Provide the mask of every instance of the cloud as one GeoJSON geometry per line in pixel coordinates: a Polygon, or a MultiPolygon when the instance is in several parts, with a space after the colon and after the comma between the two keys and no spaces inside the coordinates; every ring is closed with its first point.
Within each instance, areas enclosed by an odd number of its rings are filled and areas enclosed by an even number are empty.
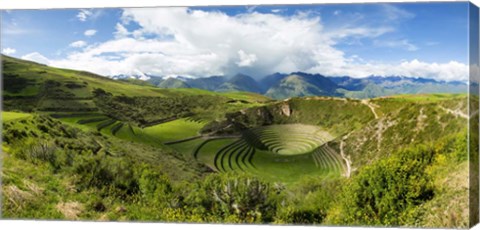
{"type": "Polygon", "coordinates": [[[50,60],[44,56],[37,52],[32,52],[34,53],[30,53],[23,56],[20,58],[22,59],[39,63],[48,65],[50,64],[50,60]]]}
{"type": "Polygon", "coordinates": [[[10,55],[16,53],[16,50],[12,48],[6,47],[8,48],[3,48],[2,51],[2,53],[6,55],[10,55]]]}
{"type": "Polygon", "coordinates": [[[240,67],[249,66],[251,66],[257,59],[257,58],[255,54],[248,54],[243,51],[244,50],[239,50],[238,53],[239,57],[239,61],[235,63],[240,67]]]}
{"type": "Polygon", "coordinates": [[[97,10],[91,9],[80,9],[77,15],[76,16],[79,21],[84,22],[88,20],[95,20],[99,17],[101,16],[103,11],[101,10],[95,9],[97,10]]]}
{"type": "Polygon", "coordinates": [[[122,25],[123,24],[117,23],[115,27],[115,31],[114,34],[115,38],[121,38],[126,37],[132,33],[127,32],[129,31],[122,25]]]}
{"type": "Polygon", "coordinates": [[[79,20],[83,22],[87,20],[88,17],[92,15],[92,11],[84,9],[81,9],[77,15],[76,16],[79,20]]]}
{"type": "Polygon", "coordinates": [[[381,6],[383,10],[385,17],[389,20],[396,20],[411,19],[415,17],[415,14],[401,8],[402,7],[392,5],[390,4],[382,4],[381,6]]]}
{"type": "Polygon", "coordinates": [[[379,63],[373,62],[357,63],[353,60],[347,59],[347,61],[341,65],[330,68],[318,68],[314,70],[329,76],[344,76],[346,75],[359,78],[367,77],[372,75],[381,76],[397,76],[420,77],[451,81],[463,81],[468,80],[468,65],[456,61],[452,61],[445,63],[429,63],[420,61],[416,59],[394,63],[379,63]]]}
{"type": "MultiPolygon", "coordinates": [[[[358,24],[326,29],[319,15],[306,12],[299,12],[293,15],[285,15],[255,12],[240,14],[232,16],[218,11],[205,11],[176,7],[174,8],[137,8],[125,9],[119,22],[115,27],[114,38],[105,42],[91,45],[82,50],[70,53],[66,59],[50,60],[50,64],[59,67],[86,70],[104,75],[133,74],[139,71],[143,73],[164,76],[189,76],[204,77],[214,75],[231,75],[241,72],[258,78],[276,72],[286,73],[300,71],[335,76],[365,77],[371,75],[399,75],[461,80],[466,79],[468,75],[464,64],[453,61],[445,63],[426,63],[416,59],[397,63],[385,63],[348,56],[336,46],[346,39],[375,39],[380,41],[379,37],[395,30],[392,26],[371,26],[358,24]],[[136,29],[127,29],[133,23],[136,29]]],[[[413,50],[417,47],[406,40],[400,42],[402,48],[413,50]]],[[[387,7],[395,16],[411,17],[402,11],[398,12],[387,7]]]]}
{"type": "Polygon", "coordinates": [[[391,40],[387,41],[379,40],[374,40],[373,44],[376,46],[383,47],[396,48],[400,48],[404,49],[408,51],[417,51],[419,48],[410,42],[406,39],[401,39],[403,40],[391,40]]]}
{"type": "Polygon", "coordinates": [[[88,29],[90,30],[86,30],[84,33],[84,35],[89,37],[94,35],[98,32],[97,31],[93,29],[88,29]]]}
{"type": "Polygon", "coordinates": [[[373,38],[378,37],[386,33],[392,32],[395,30],[391,27],[380,27],[376,28],[362,27],[358,27],[353,26],[349,27],[345,27],[336,29],[331,32],[330,33],[331,38],[336,39],[349,38],[353,37],[353,38],[357,37],[364,38],[373,38]]]}
{"type": "Polygon", "coordinates": [[[73,42],[68,46],[76,48],[80,48],[85,46],[88,44],[84,41],[81,40],[73,42]]]}
{"type": "Polygon", "coordinates": [[[253,5],[255,6],[246,6],[246,9],[248,13],[251,13],[255,11],[255,9],[259,6],[253,5]]]}

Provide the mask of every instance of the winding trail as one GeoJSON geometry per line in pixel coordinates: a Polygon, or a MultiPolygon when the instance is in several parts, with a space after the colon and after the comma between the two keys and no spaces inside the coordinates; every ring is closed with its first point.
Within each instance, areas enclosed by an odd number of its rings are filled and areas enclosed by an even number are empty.
{"type": "Polygon", "coordinates": [[[371,110],[374,115],[375,119],[378,119],[379,117],[377,113],[376,114],[374,106],[370,103],[368,99],[364,99],[360,101],[362,102],[360,103],[367,105],[371,110]]]}
{"type": "Polygon", "coordinates": [[[349,136],[351,133],[348,134],[341,138],[342,139],[340,143],[340,154],[342,158],[345,162],[346,163],[347,171],[346,170],[345,175],[348,179],[350,177],[351,173],[351,161],[349,156],[348,159],[344,152],[344,149],[345,141],[349,136]]]}
{"type": "Polygon", "coordinates": [[[439,106],[440,108],[448,113],[452,114],[458,117],[458,116],[463,118],[468,119],[469,117],[468,115],[460,111],[459,109],[455,110],[449,109],[442,106],[439,106]]]}
{"type": "Polygon", "coordinates": [[[201,138],[203,136],[199,135],[197,136],[195,136],[182,139],[171,141],[163,142],[164,145],[169,145],[176,144],[189,141],[201,138]]]}

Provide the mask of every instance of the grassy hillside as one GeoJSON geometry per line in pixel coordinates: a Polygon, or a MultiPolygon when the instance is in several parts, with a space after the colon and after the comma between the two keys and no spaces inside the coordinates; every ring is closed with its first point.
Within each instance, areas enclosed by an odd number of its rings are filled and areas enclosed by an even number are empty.
{"type": "Polygon", "coordinates": [[[31,115],[27,113],[11,112],[2,112],[1,117],[2,120],[5,121],[10,121],[14,120],[21,119],[31,116],[31,115]]]}
{"type": "MultiPolygon", "coordinates": [[[[203,95],[204,96],[216,96],[225,97],[226,102],[230,99],[236,100],[240,99],[244,100],[246,97],[241,94],[229,94],[226,96],[208,91],[197,89],[160,89],[151,85],[139,85],[134,82],[114,80],[94,74],[86,72],[55,68],[2,55],[3,74],[4,88],[3,93],[4,103],[3,105],[5,110],[11,110],[16,109],[26,111],[70,111],[75,112],[98,111],[94,93],[95,89],[100,89],[114,96],[133,97],[159,97],[166,98],[203,95]]],[[[248,93],[247,99],[251,102],[262,101],[266,100],[265,96],[256,95],[252,93],[248,93]]]]}
{"type": "Polygon", "coordinates": [[[465,227],[468,193],[467,120],[467,94],[396,95],[365,100],[312,96],[290,98],[278,101],[257,94],[239,91],[220,93],[193,88],[163,89],[128,81],[113,80],[85,72],[59,69],[2,56],[4,66],[2,168],[2,212],[6,218],[106,220],[133,220],[182,222],[309,224],[453,227],[465,227]]]}
{"type": "Polygon", "coordinates": [[[418,97],[404,96],[398,96],[391,98],[369,100],[370,105],[381,115],[378,119],[368,123],[363,129],[353,131],[344,136],[338,143],[343,142],[343,148],[346,154],[350,155],[352,159],[353,168],[357,168],[381,158],[399,148],[431,142],[437,140],[447,134],[465,132],[467,121],[467,96],[449,96],[445,95],[442,97],[435,96],[425,97],[420,101],[418,97]]]}

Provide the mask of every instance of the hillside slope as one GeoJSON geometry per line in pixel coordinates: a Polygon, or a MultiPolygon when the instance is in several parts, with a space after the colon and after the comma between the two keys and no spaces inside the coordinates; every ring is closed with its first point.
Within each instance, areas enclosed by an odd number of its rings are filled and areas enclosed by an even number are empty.
{"type": "Polygon", "coordinates": [[[325,96],[341,96],[335,91],[337,86],[331,81],[327,78],[323,76],[319,75],[315,75],[300,73],[294,73],[290,75],[285,77],[276,84],[269,88],[265,95],[274,98],[278,99],[282,99],[296,96],[296,97],[320,95],[325,96]]]}
{"type": "MultiPolygon", "coordinates": [[[[174,89],[161,89],[148,84],[140,84],[137,79],[116,80],[86,72],[55,68],[32,62],[17,59],[2,55],[4,89],[3,94],[3,109],[8,110],[55,112],[107,112],[105,101],[100,99],[99,95],[104,95],[121,100],[125,104],[132,100],[150,100],[147,98],[154,98],[158,101],[164,100],[172,106],[170,102],[183,103],[188,110],[198,107],[192,99],[196,97],[203,97],[211,105],[219,104],[234,109],[242,105],[227,104],[228,101],[243,100],[248,102],[242,106],[251,106],[255,103],[260,103],[270,99],[254,93],[217,93],[205,90],[176,88],[184,82],[174,79],[171,85],[168,80],[161,83],[174,89]]],[[[155,113],[152,107],[153,111],[141,111],[155,113]]]]}

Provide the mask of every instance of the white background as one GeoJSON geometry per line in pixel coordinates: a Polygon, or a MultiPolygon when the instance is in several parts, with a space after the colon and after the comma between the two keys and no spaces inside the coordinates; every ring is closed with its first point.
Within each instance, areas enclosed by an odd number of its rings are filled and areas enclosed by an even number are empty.
{"type": "MultiPolygon", "coordinates": [[[[220,1],[216,0],[173,0],[163,1],[141,0],[71,0],[67,1],[55,0],[1,0],[0,5],[0,9],[40,9],[63,8],[85,8],[108,7],[138,7],[161,6],[175,6],[216,5],[247,5],[270,4],[331,3],[350,3],[373,2],[379,2],[374,0],[328,0],[324,1],[314,0],[227,0],[220,1]]],[[[0,230],[35,229],[35,230],[46,229],[50,230],[57,229],[79,230],[110,229],[120,230],[127,229],[143,229],[147,230],[154,229],[178,229],[219,230],[223,229],[232,230],[292,230],[329,229],[366,229],[366,228],[334,227],[291,226],[245,225],[222,225],[200,224],[176,224],[144,223],[92,222],[44,221],[0,220],[0,230]]],[[[415,2],[415,0],[408,0],[400,1],[381,1],[384,2],[415,2]]],[[[478,6],[480,6],[480,0],[471,0],[478,6]]],[[[480,226],[478,225],[473,229],[480,230],[480,226]]],[[[373,228],[380,230],[393,228],[373,228]]],[[[445,0],[434,0],[440,2],[445,0]]]]}

